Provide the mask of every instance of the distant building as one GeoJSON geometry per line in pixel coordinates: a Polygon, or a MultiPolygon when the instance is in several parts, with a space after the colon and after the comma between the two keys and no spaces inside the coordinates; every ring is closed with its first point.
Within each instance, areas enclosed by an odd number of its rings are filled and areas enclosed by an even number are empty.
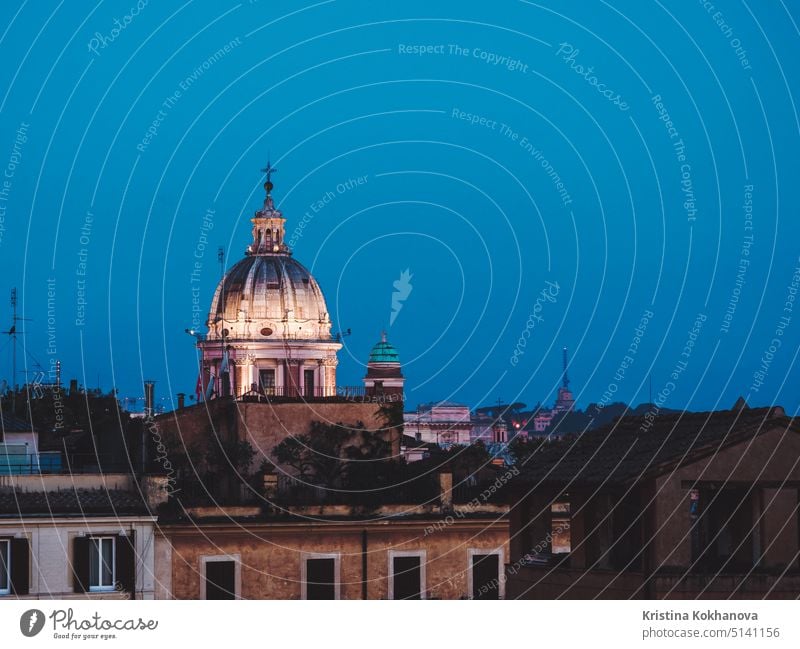
{"type": "Polygon", "coordinates": [[[437,444],[445,449],[453,445],[469,445],[472,440],[473,428],[471,411],[467,405],[446,401],[419,405],[415,412],[404,413],[405,433],[422,442],[437,444]]]}
{"type": "Polygon", "coordinates": [[[564,346],[563,356],[562,384],[558,389],[556,401],[553,408],[537,408],[527,425],[525,429],[529,437],[541,436],[548,433],[554,419],[559,415],[574,411],[575,401],[574,396],[569,387],[570,381],[568,377],[568,350],[564,346]]]}
{"type": "Polygon", "coordinates": [[[554,415],[554,411],[549,409],[537,412],[533,419],[533,430],[537,433],[544,433],[550,425],[554,415]]]}
{"type": "Polygon", "coordinates": [[[557,413],[569,412],[573,410],[575,402],[573,394],[569,389],[568,366],[568,351],[566,347],[563,348],[563,367],[562,384],[558,391],[556,402],[553,410],[557,413]]]}
{"type": "Polygon", "coordinates": [[[473,414],[471,418],[472,429],[471,434],[471,442],[475,443],[479,441],[486,445],[498,443],[504,443],[508,441],[508,429],[507,425],[503,419],[498,417],[493,417],[485,415],[473,414]]]}

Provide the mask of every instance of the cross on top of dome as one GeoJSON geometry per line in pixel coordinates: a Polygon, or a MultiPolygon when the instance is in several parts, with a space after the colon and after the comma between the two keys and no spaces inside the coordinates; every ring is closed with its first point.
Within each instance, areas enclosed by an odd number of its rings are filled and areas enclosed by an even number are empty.
{"type": "Polygon", "coordinates": [[[278,169],[271,165],[269,159],[265,168],[261,169],[262,172],[266,174],[266,181],[264,187],[268,196],[270,195],[272,190],[274,186],[271,181],[271,177],[272,173],[277,173],[278,169]]]}
{"type": "Polygon", "coordinates": [[[284,241],[285,229],[285,220],[281,212],[275,208],[271,194],[274,186],[270,176],[278,170],[268,161],[267,165],[261,171],[266,174],[266,181],[263,185],[266,193],[262,209],[256,212],[252,220],[253,226],[253,242],[247,249],[247,255],[280,254],[292,254],[284,241]]]}

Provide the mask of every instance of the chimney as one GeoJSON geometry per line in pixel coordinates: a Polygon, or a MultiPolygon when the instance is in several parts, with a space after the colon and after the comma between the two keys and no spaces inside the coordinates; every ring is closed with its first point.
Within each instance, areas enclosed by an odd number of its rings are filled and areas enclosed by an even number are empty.
{"type": "Polygon", "coordinates": [[[178,410],[180,410],[184,409],[185,405],[185,393],[179,393],[177,394],[178,402],[178,410]]]}
{"type": "Polygon", "coordinates": [[[447,512],[452,511],[453,503],[453,474],[447,470],[439,473],[440,506],[443,512],[447,512]]]}
{"type": "Polygon", "coordinates": [[[146,417],[152,417],[154,414],[154,388],[155,382],[150,380],[144,381],[145,397],[145,403],[144,412],[146,417]]]}
{"type": "Polygon", "coordinates": [[[78,383],[77,379],[71,379],[70,382],[70,386],[69,388],[70,396],[76,395],[78,392],[78,383]]]}
{"type": "Polygon", "coordinates": [[[155,512],[159,505],[168,501],[171,488],[169,477],[165,475],[146,475],[142,477],[141,486],[142,493],[151,512],[155,512]]]}

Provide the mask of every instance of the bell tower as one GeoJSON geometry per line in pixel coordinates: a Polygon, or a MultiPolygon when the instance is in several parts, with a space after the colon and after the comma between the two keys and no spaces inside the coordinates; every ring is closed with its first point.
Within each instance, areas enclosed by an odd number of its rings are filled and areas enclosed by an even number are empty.
{"type": "Polygon", "coordinates": [[[366,396],[376,401],[397,402],[403,401],[404,381],[398,352],[387,340],[386,332],[382,331],[381,339],[372,349],[367,366],[367,375],[363,378],[366,396]]]}

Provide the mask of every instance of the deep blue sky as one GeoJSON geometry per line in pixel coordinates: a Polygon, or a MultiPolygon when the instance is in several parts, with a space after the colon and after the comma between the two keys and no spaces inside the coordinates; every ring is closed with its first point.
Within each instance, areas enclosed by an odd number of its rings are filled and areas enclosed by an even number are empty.
{"type": "MultiPolygon", "coordinates": [[[[1,7],[0,162],[8,184],[1,199],[2,322],[11,321],[6,292],[18,286],[26,334],[19,372],[60,357],[67,378],[140,396],[142,378],[155,378],[159,397],[194,391],[197,358],[185,328],[192,325],[192,269],[206,211],[215,210],[198,284],[204,311],[218,279],[217,246],[225,246],[228,266],[240,257],[249,240],[249,219],[263,198],[261,169],[269,153],[277,167],[275,195],[292,231],[308,211],[312,216],[293,250],[321,282],[336,329],[353,329],[340,356],[339,384],[360,384],[365,357],[385,326],[404,359],[409,405],[447,397],[477,406],[501,399],[551,402],[560,377],[561,347],[570,346],[572,387],[582,408],[612,387],[615,399],[646,401],[649,375],[668,408],[728,408],[741,393],[753,404],[781,403],[793,412],[798,409],[800,308],[783,311],[794,269],[800,267],[798,77],[800,9],[794,3],[704,2],[379,2],[332,0],[327,2],[147,3],[137,14],[135,0],[96,3],[3,2],[1,7]],[[413,288],[390,328],[393,283],[409,268],[413,288]],[[618,373],[644,311],[654,313],[624,377],[618,373]],[[791,317],[759,386],[753,381],[784,314],[791,317]],[[47,279],[54,278],[55,313],[48,333],[47,279]],[[527,322],[536,322],[516,363],[510,362],[527,322]],[[706,318],[688,355],[681,356],[697,317],[706,318]],[[560,287],[554,301],[535,302],[549,280],[560,287]],[[745,185],[752,185],[752,230],[744,217],[745,185]],[[752,235],[748,264],[737,285],[743,243],[752,235]],[[727,331],[721,329],[734,291],[741,291],[727,331]],[[85,289],[85,324],[77,325],[79,291],[85,289]],[[335,197],[315,214],[310,207],[330,191],[335,197]],[[657,94],[673,124],[672,136],[654,99],[657,94]],[[339,183],[366,176],[361,186],[338,191],[339,183]],[[87,212],[94,218],[88,238],[80,242],[87,212]],[[688,365],[674,382],[669,376],[681,359],[688,365]],[[86,276],[76,274],[84,247],[86,276]]],[[[10,377],[10,346],[3,340],[1,375],[10,377]]]]}

